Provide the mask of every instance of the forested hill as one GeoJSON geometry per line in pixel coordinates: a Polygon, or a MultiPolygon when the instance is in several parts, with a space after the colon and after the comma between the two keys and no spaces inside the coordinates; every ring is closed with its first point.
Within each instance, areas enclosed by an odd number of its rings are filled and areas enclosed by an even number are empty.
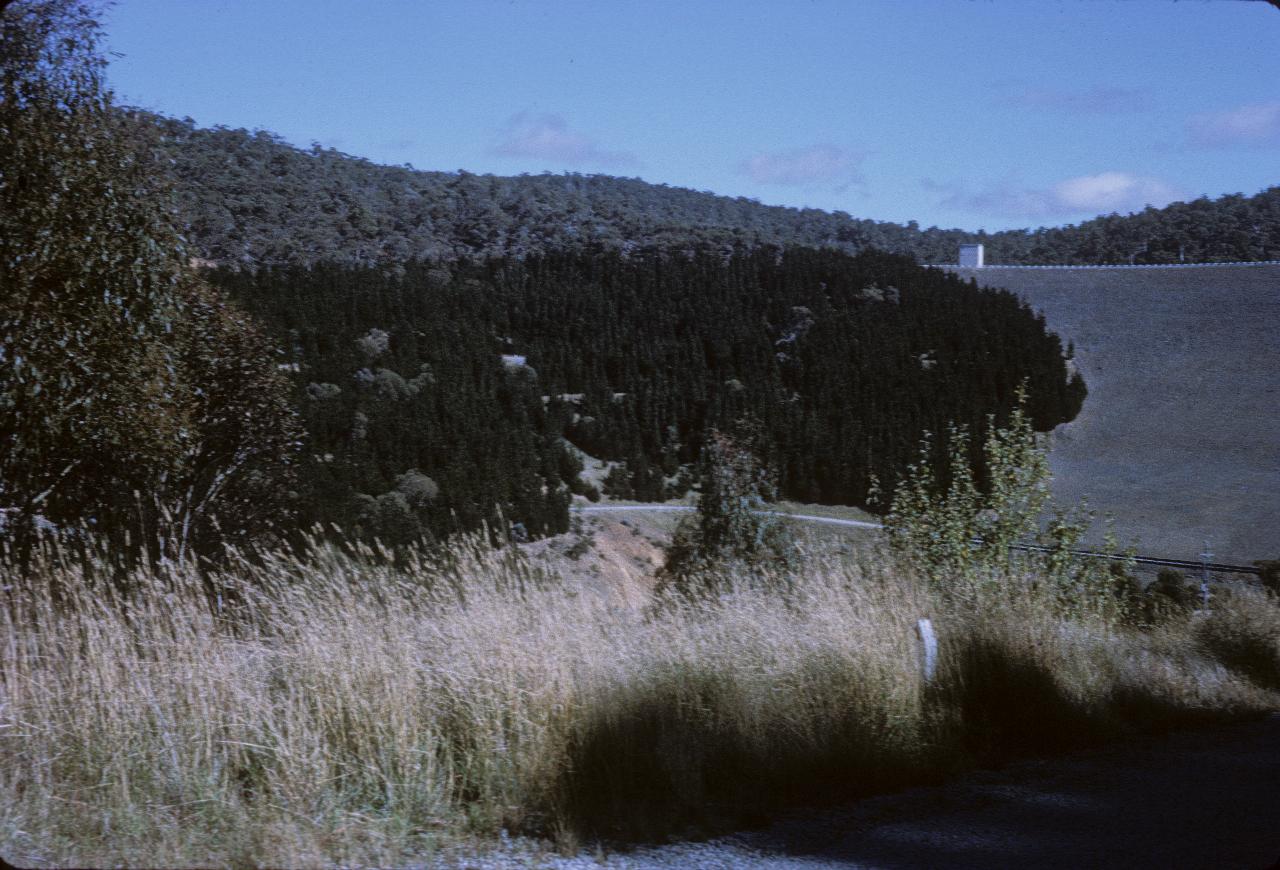
{"type": "Polygon", "coordinates": [[[871,474],[889,487],[917,456],[921,437],[956,422],[981,431],[989,414],[1006,421],[1019,384],[1027,384],[1033,421],[1043,431],[1075,416],[1084,398],[1084,384],[1068,375],[1061,343],[1017,296],[976,286],[903,257],[870,252],[854,257],[831,250],[756,248],[727,255],[714,246],[702,251],[567,251],[517,258],[408,263],[398,270],[321,265],[208,273],[270,328],[285,349],[280,366],[291,373],[308,432],[299,503],[305,521],[330,521],[395,541],[495,520],[494,507],[533,534],[564,529],[570,491],[592,496],[575,448],[620,464],[605,484],[612,495],[650,500],[682,495],[710,428],[737,431],[738,421],[749,419],[754,448],[774,471],[784,495],[808,501],[866,504],[871,474]]]}
{"type": "Polygon", "coordinates": [[[762,205],[755,201],[605,175],[551,174],[510,177],[416,170],[406,166],[379,165],[329,149],[299,150],[269,133],[221,128],[197,129],[192,123],[139,113],[142,119],[159,125],[176,178],[181,213],[194,254],[220,264],[242,267],[334,260],[359,265],[398,263],[411,259],[453,259],[465,256],[516,256],[587,246],[626,252],[636,245],[799,245],[837,248],[851,254],[872,247],[911,256],[920,262],[950,263],[961,242],[984,242],[988,262],[1038,264],[1147,263],[1280,259],[1280,186],[1249,197],[1237,195],[1179,203],[1129,216],[1103,216],[1076,226],[987,234],[856,219],[845,213],[762,205]]]}

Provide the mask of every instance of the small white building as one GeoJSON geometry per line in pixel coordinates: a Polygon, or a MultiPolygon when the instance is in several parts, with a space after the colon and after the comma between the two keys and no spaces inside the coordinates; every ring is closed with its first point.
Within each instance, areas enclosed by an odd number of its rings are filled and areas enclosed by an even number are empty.
{"type": "Polygon", "coordinates": [[[984,268],[984,246],[981,244],[962,244],[959,249],[959,256],[958,265],[962,268],[984,268]]]}

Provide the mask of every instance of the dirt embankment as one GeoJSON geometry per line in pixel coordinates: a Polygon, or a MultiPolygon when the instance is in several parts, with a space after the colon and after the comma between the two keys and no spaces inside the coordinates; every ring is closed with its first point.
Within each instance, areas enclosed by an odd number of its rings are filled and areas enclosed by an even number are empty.
{"type": "Polygon", "coordinates": [[[647,604],[654,587],[656,574],[665,562],[665,548],[670,536],[670,529],[679,519],[661,516],[647,517],[638,512],[624,516],[579,516],[574,518],[574,529],[568,533],[528,544],[525,548],[527,555],[560,575],[587,580],[584,585],[618,606],[639,609],[647,604]]]}

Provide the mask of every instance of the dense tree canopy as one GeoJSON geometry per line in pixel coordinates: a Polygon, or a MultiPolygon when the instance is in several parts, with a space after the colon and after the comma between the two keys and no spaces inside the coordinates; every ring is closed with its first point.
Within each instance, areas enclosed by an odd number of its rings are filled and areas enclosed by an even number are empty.
{"type": "Polygon", "coordinates": [[[174,168],[189,236],[201,256],[227,265],[250,266],[326,260],[365,264],[473,256],[516,256],[582,246],[628,251],[637,246],[796,245],[831,247],[853,254],[869,247],[909,255],[924,263],[954,263],[960,243],[984,242],[989,263],[1063,264],[1148,263],[1280,259],[1280,186],[1249,197],[1233,194],[1213,201],[1203,198],[1127,216],[1112,215],[1060,228],[979,233],[853,218],[846,213],[762,205],[755,201],[605,175],[554,174],[508,177],[416,170],[408,166],[382,166],[329,149],[299,150],[266,131],[196,128],[192,122],[142,115],[161,128],[174,168]]]}
{"type": "Polygon", "coordinates": [[[577,452],[620,463],[607,483],[613,495],[656,500],[684,493],[710,431],[754,419],[760,453],[786,496],[808,501],[866,504],[873,474],[889,486],[915,457],[922,434],[956,422],[983,432],[989,414],[1005,419],[1021,382],[1028,383],[1031,416],[1042,431],[1074,416],[1085,396],[1082,381],[1068,376],[1059,339],[1013,294],[981,289],[940,271],[920,268],[906,258],[869,252],[855,257],[829,250],[747,247],[728,255],[713,245],[703,250],[587,250],[475,261],[409,263],[394,271],[326,265],[214,273],[214,278],[257,314],[283,343],[309,430],[304,498],[312,520],[329,520],[394,539],[423,528],[439,533],[504,516],[533,534],[565,527],[569,491],[584,491],[577,452]],[[425,475],[436,489],[416,503],[404,496],[403,474],[425,475]]]}

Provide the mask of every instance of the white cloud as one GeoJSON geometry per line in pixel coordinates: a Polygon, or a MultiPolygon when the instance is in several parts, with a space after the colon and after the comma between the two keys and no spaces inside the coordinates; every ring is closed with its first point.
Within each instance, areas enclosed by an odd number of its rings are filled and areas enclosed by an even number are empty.
{"type": "Polygon", "coordinates": [[[756,154],[739,165],[738,172],[758,183],[797,186],[836,183],[843,189],[852,184],[861,184],[863,179],[859,169],[864,155],[850,152],[832,145],[816,145],[806,148],[756,154]]]}
{"type": "Polygon", "coordinates": [[[570,129],[564,117],[552,114],[534,114],[522,112],[511,117],[504,129],[502,141],[493,149],[494,153],[506,157],[529,158],[567,165],[591,165],[605,167],[633,165],[637,163],[635,156],[629,152],[608,150],[601,147],[592,139],[570,129]]]}
{"type": "Polygon", "coordinates": [[[1077,211],[1109,212],[1139,210],[1148,205],[1163,206],[1177,199],[1179,194],[1172,186],[1157,178],[1136,176],[1121,172],[1111,171],[1089,176],[1083,176],[1065,180],[1052,187],[1053,199],[1065,208],[1077,211]]]}
{"type": "Polygon", "coordinates": [[[1150,98],[1145,92],[1128,88],[1098,85],[1082,90],[1069,90],[1023,86],[1012,83],[1001,83],[996,87],[1004,92],[998,101],[1006,105],[1060,112],[1077,115],[1104,115],[1129,114],[1144,111],[1150,107],[1150,98]]]}
{"type": "Polygon", "coordinates": [[[1280,146],[1280,100],[1272,102],[1244,105],[1226,111],[1196,115],[1189,120],[1187,129],[1191,142],[1197,146],[1211,148],[1237,145],[1280,146]]]}
{"type": "Polygon", "coordinates": [[[1069,178],[1045,188],[1029,188],[1012,179],[991,183],[976,191],[925,180],[925,188],[947,194],[940,204],[974,213],[994,216],[1036,218],[1064,218],[1085,214],[1122,213],[1138,211],[1149,205],[1161,207],[1181,198],[1182,194],[1177,188],[1161,179],[1115,171],[1107,171],[1098,174],[1069,178]]]}

